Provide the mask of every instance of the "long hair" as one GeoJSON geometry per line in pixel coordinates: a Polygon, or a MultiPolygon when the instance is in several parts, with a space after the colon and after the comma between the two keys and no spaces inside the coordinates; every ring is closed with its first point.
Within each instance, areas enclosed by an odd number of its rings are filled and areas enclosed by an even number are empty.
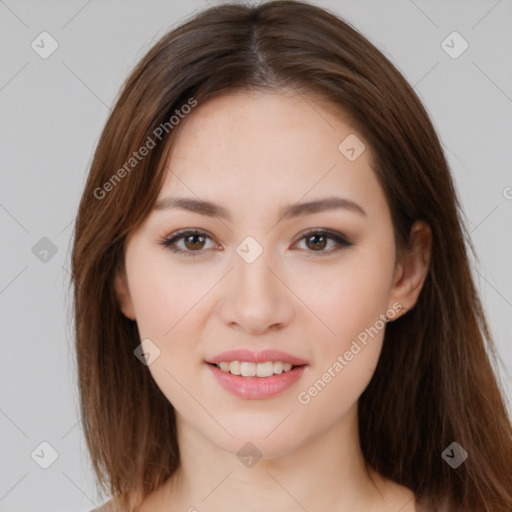
{"type": "Polygon", "coordinates": [[[274,92],[287,88],[341,107],[372,149],[372,167],[385,193],[391,213],[398,254],[408,247],[410,230],[415,220],[423,220],[432,228],[432,252],[429,271],[414,309],[387,326],[381,356],[371,381],[359,399],[359,428],[362,453],[368,464],[385,477],[411,489],[416,495],[418,511],[450,511],[508,512],[512,510],[512,430],[498,378],[495,349],[471,273],[468,254],[472,247],[441,144],[425,109],[406,80],[379,50],[347,23],[325,9],[297,1],[274,1],[254,6],[227,4],[199,12],[165,35],[145,55],[125,81],[98,142],[76,218],[72,256],[72,284],[74,288],[74,317],[81,420],[98,487],[113,497],[123,510],[131,510],[176,471],[180,463],[173,408],[133,352],[140,343],[137,325],[122,314],[114,292],[114,275],[123,269],[125,240],[148,215],[162,186],[173,141],[193,107],[225,92],[251,90],[274,92]],[[469,457],[454,469],[442,454],[457,442],[469,457]]]}

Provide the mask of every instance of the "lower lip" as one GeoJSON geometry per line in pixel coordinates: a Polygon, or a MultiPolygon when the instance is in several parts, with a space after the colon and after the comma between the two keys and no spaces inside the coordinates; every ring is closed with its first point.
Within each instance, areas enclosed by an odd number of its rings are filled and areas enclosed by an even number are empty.
{"type": "Polygon", "coordinates": [[[223,388],[229,392],[239,397],[249,399],[265,399],[270,398],[279,394],[294,384],[302,375],[306,366],[298,366],[287,372],[284,372],[279,375],[275,374],[269,377],[247,377],[237,376],[219,369],[217,366],[207,363],[207,365],[223,388]]]}

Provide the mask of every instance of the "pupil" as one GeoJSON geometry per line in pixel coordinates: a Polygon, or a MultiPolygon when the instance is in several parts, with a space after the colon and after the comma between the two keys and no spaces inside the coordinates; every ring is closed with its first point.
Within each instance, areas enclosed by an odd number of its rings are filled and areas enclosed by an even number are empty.
{"type": "Polygon", "coordinates": [[[196,235],[189,235],[186,240],[186,244],[187,246],[191,245],[191,248],[196,248],[201,247],[201,244],[204,243],[204,239],[203,241],[199,241],[196,239],[200,238],[204,238],[203,236],[195,234],[196,235]],[[190,240],[196,240],[190,243],[189,242],[190,240]]]}
{"type": "Polygon", "coordinates": [[[323,239],[323,244],[322,242],[318,243],[313,242],[313,248],[318,248],[322,249],[326,247],[325,246],[326,238],[322,235],[313,235],[308,238],[308,243],[315,239],[323,239]]]}

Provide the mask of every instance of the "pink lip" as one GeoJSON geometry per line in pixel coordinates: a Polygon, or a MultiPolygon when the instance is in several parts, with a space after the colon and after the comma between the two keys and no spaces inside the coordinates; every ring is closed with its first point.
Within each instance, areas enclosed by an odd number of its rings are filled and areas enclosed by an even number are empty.
{"type": "Polygon", "coordinates": [[[280,361],[285,363],[289,363],[295,366],[303,365],[307,365],[308,361],[302,359],[284,352],[272,349],[256,352],[246,349],[239,349],[225,352],[207,360],[208,363],[218,364],[222,362],[241,361],[245,362],[262,363],[269,361],[280,361]]]}
{"type": "MultiPolygon", "coordinates": [[[[266,399],[277,395],[287,389],[300,378],[305,370],[306,366],[298,366],[287,372],[277,375],[273,375],[269,377],[248,377],[236,376],[222,370],[212,364],[207,364],[207,366],[224,389],[238,397],[249,399],[266,399]]],[[[244,358],[241,359],[245,361],[254,362],[244,358]]],[[[264,362],[274,358],[266,358],[264,362]]],[[[219,362],[227,360],[225,359],[220,359],[219,362]]],[[[228,358],[228,360],[240,360],[238,359],[232,359],[228,358]]],[[[284,360],[277,358],[276,360],[284,360]]]]}

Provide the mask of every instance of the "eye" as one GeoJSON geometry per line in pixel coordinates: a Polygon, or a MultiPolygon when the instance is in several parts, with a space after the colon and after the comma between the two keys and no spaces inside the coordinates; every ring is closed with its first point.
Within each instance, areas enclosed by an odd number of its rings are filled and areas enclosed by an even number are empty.
{"type": "Polygon", "coordinates": [[[314,252],[321,253],[322,256],[335,252],[343,248],[352,246],[353,245],[345,236],[338,232],[326,229],[315,229],[302,234],[299,242],[305,241],[305,244],[309,252],[314,252]],[[329,240],[334,242],[334,247],[329,250],[324,250],[327,245],[329,240]]]}
{"type": "Polygon", "coordinates": [[[186,230],[181,230],[176,232],[169,237],[167,237],[160,241],[163,246],[169,249],[173,252],[182,254],[188,257],[194,257],[200,254],[205,245],[205,241],[211,237],[208,234],[199,230],[188,229],[186,230]],[[177,242],[181,242],[184,239],[184,248],[178,247],[177,242]]]}
{"type": "MultiPolygon", "coordinates": [[[[159,243],[173,252],[181,254],[188,257],[195,257],[204,251],[206,239],[212,239],[206,232],[194,229],[186,229],[175,232],[170,236],[162,239],[159,243]],[[182,241],[184,242],[184,248],[177,245],[182,241]]],[[[322,255],[330,254],[339,250],[345,247],[349,247],[353,245],[344,235],[335,231],[324,229],[315,229],[302,234],[299,242],[305,241],[308,252],[322,253],[322,255]],[[324,250],[329,241],[334,241],[334,247],[327,251],[324,250]]]]}

